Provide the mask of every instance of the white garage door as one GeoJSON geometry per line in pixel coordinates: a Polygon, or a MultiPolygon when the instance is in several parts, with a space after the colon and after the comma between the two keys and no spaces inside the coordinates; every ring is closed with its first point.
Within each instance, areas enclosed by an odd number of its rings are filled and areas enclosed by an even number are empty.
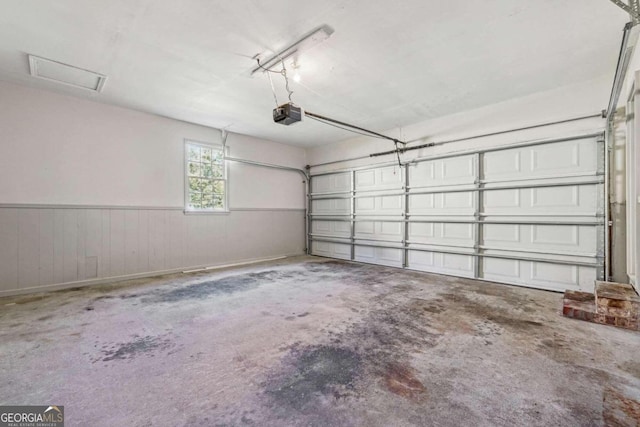
{"type": "Polygon", "coordinates": [[[604,187],[605,179],[603,134],[592,135],[526,143],[462,154],[424,158],[403,166],[372,167],[312,175],[310,202],[310,237],[312,254],[364,262],[560,291],[568,289],[593,291],[593,280],[604,278],[604,187]]]}

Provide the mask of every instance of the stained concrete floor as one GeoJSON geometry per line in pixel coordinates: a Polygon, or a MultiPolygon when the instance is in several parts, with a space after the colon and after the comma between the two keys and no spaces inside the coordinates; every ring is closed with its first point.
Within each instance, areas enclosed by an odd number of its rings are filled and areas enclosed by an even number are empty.
{"type": "Polygon", "coordinates": [[[560,294],[463,279],[311,257],[299,257],[238,268],[155,278],[37,295],[0,299],[0,404],[64,404],[67,426],[413,426],[614,425],[617,419],[632,423],[640,390],[640,334],[560,317],[560,294]]]}

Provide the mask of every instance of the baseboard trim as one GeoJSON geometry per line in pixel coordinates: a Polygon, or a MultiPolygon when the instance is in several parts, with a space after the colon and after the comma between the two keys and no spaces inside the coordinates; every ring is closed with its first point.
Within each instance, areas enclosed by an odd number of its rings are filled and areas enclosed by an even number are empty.
{"type": "Polygon", "coordinates": [[[53,292],[70,288],[81,287],[86,287],[109,283],[113,283],[142,278],[156,277],[168,274],[183,273],[187,274],[195,272],[207,271],[225,268],[236,267],[270,261],[296,256],[304,255],[304,252],[285,254],[264,258],[256,258],[240,260],[233,263],[208,264],[182,267],[178,268],[156,271],[109,277],[61,283],[48,285],[36,286],[25,288],[0,291],[0,298],[29,294],[53,292]]]}
{"type": "MultiPolygon", "coordinates": [[[[91,210],[154,210],[177,211],[186,211],[184,206],[177,207],[175,206],[143,206],[121,205],[100,205],[46,204],[24,204],[0,203],[0,209],[68,209],[91,210]]],[[[306,208],[261,208],[239,207],[235,208],[231,207],[228,212],[233,212],[288,211],[304,212],[306,208]]],[[[208,214],[217,212],[195,212],[198,213],[204,213],[208,214]]]]}

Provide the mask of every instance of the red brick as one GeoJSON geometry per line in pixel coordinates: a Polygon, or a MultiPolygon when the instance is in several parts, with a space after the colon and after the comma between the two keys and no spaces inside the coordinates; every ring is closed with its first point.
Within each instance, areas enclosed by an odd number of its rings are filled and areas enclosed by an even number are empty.
{"type": "MultiPolygon", "coordinates": [[[[610,310],[605,312],[600,312],[596,306],[596,295],[590,293],[577,291],[566,291],[563,300],[563,307],[562,312],[565,317],[606,325],[614,326],[634,330],[640,330],[640,323],[637,316],[624,316],[625,311],[610,310]]],[[[618,304],[613,303],[613,309],[618,304]]],[[[604,305],[604,298],[600,300],[604,305]]],[[[608,295],[614,295],[609,292],[608,295]]]]}
{"type": "Polygon", "coordinates": [[[596,302],[596,309],[599,314],[616,316],[617,317],[625,317],[634,320],[638,320],[640,309],[640,298],[631,285],[619,283],[597,281],[595,290],[596,302]]]}
{"type": "Polygon", "coordinates": [[[563,300],[563,315],[570,318],[593,322],[595,313],[595,295],[586,292],[574,291],[566,291],[563,300]]]}

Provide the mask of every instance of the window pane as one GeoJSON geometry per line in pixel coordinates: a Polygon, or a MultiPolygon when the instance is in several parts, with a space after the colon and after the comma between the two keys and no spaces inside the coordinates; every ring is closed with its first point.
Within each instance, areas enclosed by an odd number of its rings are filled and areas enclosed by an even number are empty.
{"type": "Polygon", "coordinates": [[[190,192],[200,192],[199,185],[199,179],[190,177],[188,180],[188,183],[190,192]]]}
{"type": "Polygon", "coordinates": [[[210,180],[202,178],[198,180],[198,188],[200,192],[205,192],[208,186],[210,186],[210,180]]]}
{"type": "Polygon", "coordinates": [[[195,209],[199,209],[202,208],[202,195],[199,193],[190,193],[189,196],[189,208],[195,209]]]}
{"type": "Polygon", "coordinates": [[[202,198],[200,193],[190,193],[189,198],[191,204],[198,204],[201,202],[201,198],[202,198]]]}
{"type": "Polygon", "coordinates": [[[201,160],[200,151],[200,147],[189,145],[188,148],[188,159],[190,160],[199,161],[201,160]]]}
{"type": "Polygon", "coordinates": [[[223,209],[224,207],[224,199],[220,197],[216,197],[213,201],[213,206],[217,209],[223,209]]]}
{"type": "Polygon", "coordinates": [[[212,161],[212,155],[213,157],[212,150],[213,149],[207,148],[201,148],[201,161],[204,163],[208,163],[212,161]]]}
{"type": "Polygon", "coordinates": [[[213,195],[208,195],[204,194],[202,198],[202,207],[211,209],[214,208],[213,197],[213,195]]]}
{"type": "Polygon", "coordinates": [[[213,170],[211,165],[210,163],[208,164],[202,164],[201,171],[201,175],[205,177],[212,177],[213,173],[213,170]]]}
{"type": "Polygon", "coordinates": [[[223,181],[218,180],[213,182],[213,189],[214,193],[218,196],[223,196],[225,190],[224,181],[223,181]]]}
{"type": "Polygon", "coordinates": [[[203,189],[203,193],[205,193],[212,194],[214,190],[213,187],[213,181],[207,180],[206,184],[203,189]]]}
{"type": "Polygon", "coordinates": [[[216,178],[223,178],[223,167],[221,166],[217,166],[213,168],[212,167],[211,173],[212,171],[212,176],[216,178]]]}
{"type": "Polygon", "coordinates": [[[200,176],[201,174],[201,167],[200,163],[189,162],[188,165],[188,169],[190,177],[191,176],[200,176]]]}

